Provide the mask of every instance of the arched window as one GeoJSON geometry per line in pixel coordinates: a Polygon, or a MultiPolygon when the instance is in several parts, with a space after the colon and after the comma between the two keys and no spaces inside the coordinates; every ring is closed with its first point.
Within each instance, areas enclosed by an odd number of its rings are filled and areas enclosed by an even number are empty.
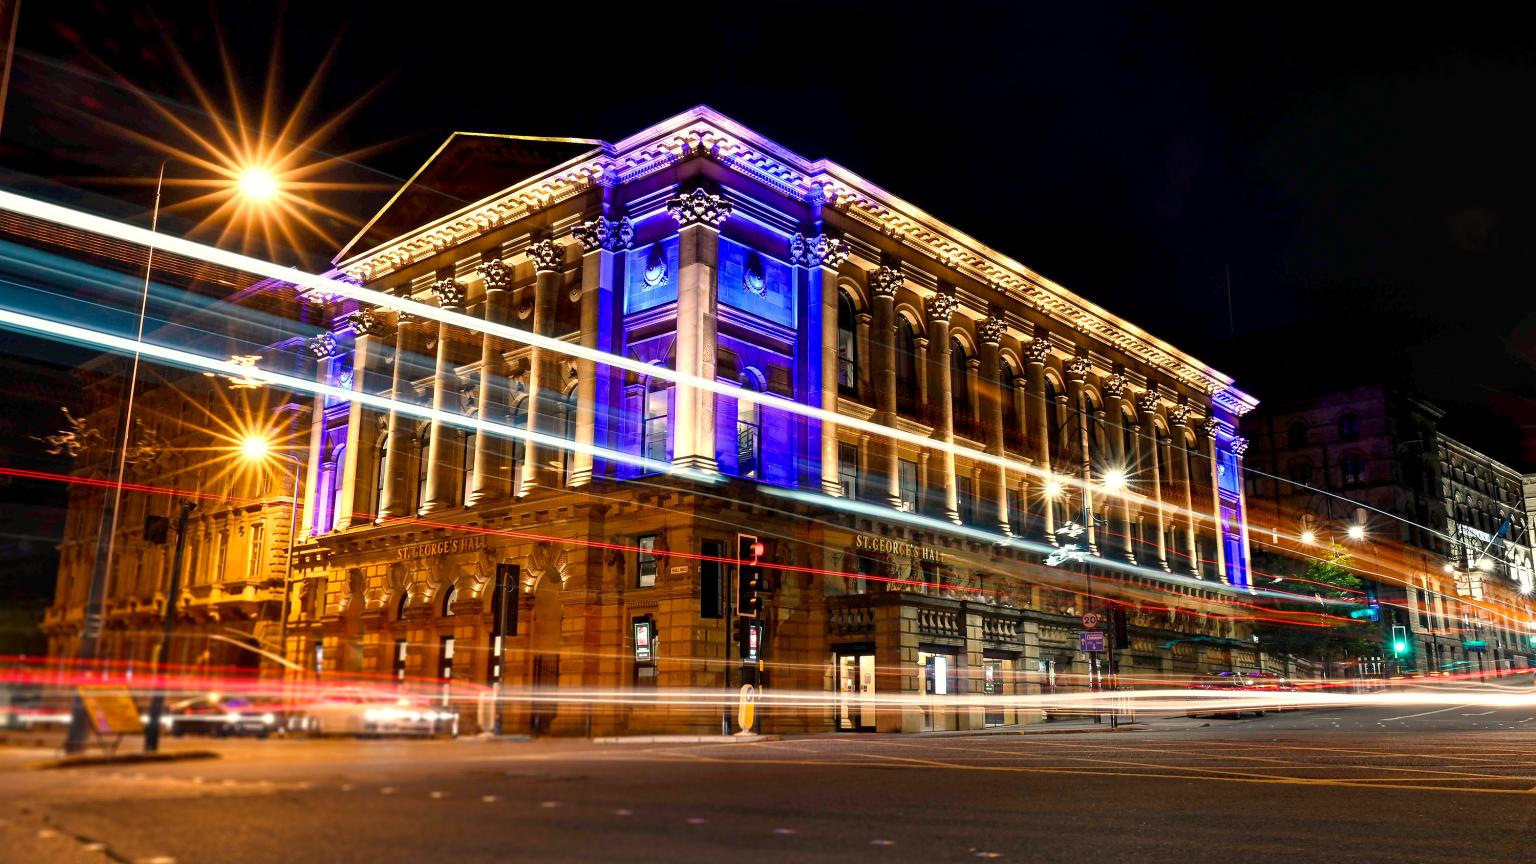
{"type": "Polygon", "coordinates": [[[1312,465],[1310,461],[1304,458],[1297,458],[1291,460],[1288,466],[1288,477],[1294,484],[1310,485],[1312,478],[1312,465]]]}
{"type": "Polygon", "coordinates": [[[1062,452],[1062,421],[1059,411],[1059,393],[1054,379],[1047,377],[1045,381],[1044,406],[1047,430],[1048,455],[1052,465],[1056,465],[1060,461],[1062,452]]]}
{"type": "Polygon", "coordinates": [[[475,429],[464,429],[460,436],[461,445],[460,450],[461,495],[459,503],[463,506],[468,506],[474,485],[474,470],[477,433],[475,429]]]}
{"type": "Polygon", "coordinates": [[[668,461],[668,429],[670,382],[651,377],[647,382],[643,408],[642,431],[642,454],[644,458],[659,461],[668,461]]]}
{"type": "Polygon", "coordinates": [[[955,337],[951,337],[950,353],[952,402],[955,418],[973,418],[970,394],[970,371],[969,358],[961,341],[955,337]]]}
{"type": "Polygon", "coordinates": [[[403,619],[410,600],[410,595],[408,590],[402,590],[396,606],[396,620],[403,619]]]}
{"type": "Polygon", "coordinates": [[[453,605],[456,601],[458,597],[458,587],[454,585],[449,587],[444,598],[441,609],[441,615],[444,617],[451,617],[455,615],[453,605]]]}
{"type": "MultiPolygon", "coordinates": [[[[756,478],[761,476],[760,456],[761,450],[761,425],[760,406],[755,402],[737,401],[737,425],[736,432],[738,476],[745,478],[756,478]]],[[[757,370],[750,367],[742,372],[740,383],[743,389],[759,392],[764,391],[764,380],[757,370]]]]}
{"type": "Polygon", "coordinates": [[[1086,424],[1088,431],[1088,448],[1090,465],[1101,474],[1106,469],[1108,453],[1106,434],[1102,412],[1098,403],[1091,394],[1084,394],[1083,399],[1083,410],[1086,414],[1086,424]]]}
{"type": "Polygon", "coordinates": [[[1365,468],[1365,458],[1359,453],[1353,452],[1345,455],[1341,463],[1341,480],[1344,485],[1357,485],[1364,482],[1365,468]]]}
{"type": "Polygon", "coordinates": [[[346,444],[336,447],[332,457],[329,477],[330,485],[327,491],[328,508],[323,517],[322,530],[329,532],[335,530],[339,512],[345,506],[350,507],[350,502],[342,502],[342,490],[346,460],[346,444]]]}
{"type": "Polygon", "coordinates": [[[1288,449],[1298,449],[1305,448],[1308,444],[1308,439],[1307,428],[1304,423],[1297,421],[1290,424],[1287,431],[1287,445],[1288,449]]]}
{"type": "Polygon", "coordinates": [[[1357,415],[1352,412],[1347,412],[1338,419],[1338,428],[1340,439],[1346,441],[1352,441],[1359,439],[1359,421],[1357,415]]]}
{"type": "Polygon", "coordinates": [[[1136,420],[1130,413],[1122,413],[1121,418],[1120,430],[1122,438],[1122,446],[1125,464],[1121,467],[1127,480],[1133,479],[1136,470],[1140,467],[1137,463],[1137,443],[1136,420]]]}
{"type": "Polygon", "coordinates": [[[374,454],[372,469],[373,480],[370,497],[369,514],[371,518],[377,518],[380,512],[384,488],[387,479],[385,467],[389,443],[389,434],[385,432],[380,434],[374,454]]]}
{"type": "Polygon", "coordinates": [[[923,394],[913,394],[916,383],[916,334],[910,321],[904,316],[898,316],[896,356],[896,366],[898,393],[913,395],[920,402],[923,394]]]}
{"type": "Polygon", "coordinates": [[[857,392],[857,367],[858,361],[856,337],[856,312],[854,302],[846,291],[839,290],[838,295],[837,326],[837,384],[839,389],[851,395],[857,392]]]}
{"type": "Polygon", "coordinates": [[[426,492],[427,482],[430,471],[430,459],[431,425],[424,425],[416,439],[417,453],[416,463],[417,467],[415,509],[419,510],[426,502],[426,492]]]}

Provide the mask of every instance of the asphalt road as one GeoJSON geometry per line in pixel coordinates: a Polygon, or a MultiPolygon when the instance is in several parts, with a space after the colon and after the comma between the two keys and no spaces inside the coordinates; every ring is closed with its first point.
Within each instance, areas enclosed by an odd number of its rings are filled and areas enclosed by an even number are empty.
{"type": "Polygon", "coordinates": [[[1536,852],[1536,708],[1494,709],[1469,705],[1299,711],[1245,720],[1162,720],[1139,732],[958,737],[831,736],[750,743],[595,744],[583,741],[281,741],[220,743],[220,760],[40,771],[26,767],[45,752],[0,747],[0,859],[9,861],[248,862],[452,861],[475,862],[672,861],[874,862],[994,859],[1039,862],[1199,862],[1294,861],[1298,854],[1350,862],[1525,862],[1536,852]]]}

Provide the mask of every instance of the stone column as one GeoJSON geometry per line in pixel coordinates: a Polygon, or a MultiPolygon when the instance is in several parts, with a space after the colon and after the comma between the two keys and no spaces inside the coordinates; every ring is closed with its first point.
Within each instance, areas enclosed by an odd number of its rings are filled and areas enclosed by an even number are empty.
{"type": "Polygon", "coordinates": [[[874,393],[875,384],[872,379],[875,365],[874,359],[878,350],[871,341],[871,328],[873,317],[869,312],[859,312],[855,317],[857,345],[862,347],[863,355],[859,356],[856,364],[857,384],[861,399],[870,397],[874,393]]]}
{"type": "Polygon", "coordinates": [[[1203,450],[1209,462],[1208,468],[1210,487],[1211,527],[1215,550],[1215,573],[1225,582],[1229,582],[1225,557],[1224,536],[1222,522],[1220,485],[1217,467],[1217,434],[1220,424],[1214,417],[1208,416],[1199,425],[1198,429],[1203,450]]]}
{"type": "MultiPolygon", "coordinates": [[[[360,471],[367,472],[371,469],[373,449],[377,440],[378,426],[370,420],[373,415],[356,399],[349,404],[346,443],[339,500],[333,504],[337,509],[336,529],[341,530],[373,520],[377,514],[367,513],[364,504],[371,496],[370,484],[375,480],[370,476],[359,476],[360,471]]],[[[352,391],[358,394],[365,393],[375,375],[382,349],[381,341],[389,331],[381,317],[366,308],[351,313],[347,320],[354,333],[352,391]]]]}
{"type": "MultiPolygon", "coordinates": [[[[1034,539],[1055,542],[1054,508],[1045,491],[1052,472],[1048,428],[1051,421],[1045,386],[1044,371],[1045,364],[1050,355],[1049,338],[1043,331],[1036,330],[1032,340],[1022,347],[1026,368],[1026,380],[1028,391],[1026,406],[1027,419],[1026,426],[1027,434],[1033,441],[1036,463],[1039,472],[1031,484],[1036,491],[1043,518],[1044,537],[1034,539]]],[[[1031,497],[1026,486],[1026,500],[1031,497]]]]}
{"type": "MultiPolygon", "coordinates": [[[[557,372],[561,355],[556,352],[536,346],[531,349],[528,385],[528,432],[545,440],[560,438],[558,410],[564,383],[557,372]]],[[[554,335],[555,317],[565,248],[548,237],[530,242],[526,252],[535,269],[535,288],[532,327],[534,334],[549,337],[554,335]]],[[[526,459],[521,494],[527,494],[540,487],[549,488],[560,485],[561,452],[558,446],[530,439],[525,446],[526,459]]]]}
{"type": "MultiPolygon", "coordinates": [[[[503,473],[503,468],[510,468],[507,462],[510,444],[505,435],[479,430],[476,435],[471,490],[466,506],[477,507],[505,499],[509,493],[510,471],[503,473]]],[[[505,395],[508,388],[500,340],[485,333],[482,338],[476,402],[479,419],[484,422],[504,423],[506,419],[505,395]]],[[[484,287],[483,316],[486,323],[504,323],[507,318],[507,307],[512,279],[512,269],[497,257],[491,257],[478,265],[484,287]]]]}
{"type": "MultiPolygon", "coordinates": [[[[905,281],[897,263],[893,262],[876,269],[869,277],[869,288],[874,307],[872,343],[877,360],[875,366],[876,422],[887,427],[895,427],[897,402],[895,297],[905,281]]],[[[884,483],[886,502],[895,507],[900,506],[897,464],[898,455],[893,438],[880,438],[874,462],[884,476],[879,479],[884,483]]]]}
{"type": "MultiPolygon", "coordinates": [[[[431,401],[434,416],[431,421],[428,455],[429,462],[424,500],[418,511],[424,515],[437,513],[463,503],[457,500],[457,494],[464,486],[456,476],[456,468],[463,462],[459,457],[461,426],[441,419],[444,414],[457,414],[460,408],[452,382],[454,377],[452,352],[450,348],[453,325],[439,321],[431,401]]],[[[435,282],[431,288],[441,310],[463,312],[466,296],[464,286],[455,279],[445,278],[435,282]]]]}
{"type": "Polygon", "coordinates": [[[1182,509],[1179,519],[1183,529],[1184,540],[1189,559],[1190,573],[1198,577],[1200,573],[1200,566],[1190,473],[1186,435],[1192,410],[1187,403],[1182,401],[1169,413],[1169,418],[1173,456],[1174,479],[1181,498],[1179,503],[1182,509]]]}
{"type": "MultiPolygon", "coordinates": [[[[996,312],[983,320],[977,328],[982,373],[977,380],[984,407],[982,418],[985,430],[985,445],[987,453],[1001,460],[1004,455],[1004,439],[1002,386],[998,378],[1001,374],[1000,343],[1005,327],[1004,321],[996,312]]],[[[996,525],[1003,534],[1010,534],[1007,494],[1007,472],[1001,461],[997,464],[987,465],[984,473],[986,489],[983,500],[991,500],[995,505],[996,525]]]]}
{"type": "Polygon", "coordinates": [[[943,517],[955,523],[960,521],[954,447],[954,414],[951,363],[950,318],[960,304],[952,291],[941,291],[927,300],[927,330],[931,360],[927,394],[928,402],[936,411],[933,435],[942,442],[940,481],[943,485],[943,517]]]}
{"type": "MultiPolygon", "coordinates": [[[[818,303],[820,312],[819,354],[820,358],[819,405],[824,411],[835,414],[837,410],[838,388],[837,382],[838,366],[837,326],[838,296],[836,285],[837,270],[849,257],[851,250],[846,242],[821,233],[809,238],[797,232],[790,240],[790,258],[792,263],[806,268],[806,290],[810,296],[809,302],[818,303]]],[[[835,424],[822,421],[820,425],[820,460],[819,485],[827,495],[841,496],[838,459],[838,444],[835,424]]],[[[868,347],[867,340],[860,343],[868,347]]]]}
{"type": "MultiPolygon", "coordinates": [[[[389,410],[387,422],[387,448],[382,469],[385,475],[379,510],[375,521],[379,522],[414,514],[414,508],[409,480],[407,473],[410,464],[411,436],[409,429],[414,422],[413,418],[393,407],[389,410]]],[[[409,354],[415,347],[414,334],[420,322],[408,312],[398,312],[397,316],[395,350],[389,397],[397,401],[405,401],[410,384],[412,365],[409,354]]]]}
{"type": "MultiPolygon", "coordinates": [[[[292,526],[290,530],[296,531],[295,542],[303,542],[318,530],[319,512],[324,510],[324,495],[329,494],[330,484],[320,484],[320,469],[328,454],[323,453],[326,421],[324,408],[326,396],[319,392],[314,398],[310,417],[311,425],[307,456],[305,460],[304,497],[301,526],[292,526]]],[[[331,357],[336,353],[336,339],[327,331],[307,340],[306,347],[315,360],[315,375],[317,383],[327,385],[331,357]]]]}
{"type": "Polygon", "coordinates": [[[1152,493],[1156,523],[1157,553],[1159,566],[1166,572],[1171,572],[1166,544],[1166,520],[1160,462],[1161,458],[1157,444],[1156,420],[1159,400],[1155,389],[1150,389],[1135,400],[1140,420],[1140,426],[1145,434],[1137,438],[1138,446],[1144,449],[1143,456],[1138,461],[1139,465],[1147,466],[1151,474],[1150,488],[1152,493]]]}
{"type": "MultiPolygon", "coordinates": [[[[1238,498],[1241,538],[1244,567],[1243,578],[1250,587],[1253,581],[1251,569],[1251,550],[1249,532],[1248,510],[1246,504],[1246,485],[1243,481],[1242,468],[1243,457],[1249,445],[1248,438],[1234,437],[1230,445],[1231,451],[1234,455],[1234,467],[1237,472],[1236,483],[1238,491],[1238,498]]],[[[1530,614],[1525,617],[1530,621],[1530,614]]]]}
{"type": "Polygon", "coordinates": [[[1105,401],[1106,410],[1116,421],[1109,428],[1109,448],[1113,463],[1112,468],[1120,471],[1123,479],[1121,486],[1114,494],[1113,503],[1112,522],[1123,541],[1119,545],[1128,560],[1135,562],[1134,538],[1131,530],[1130,497],[1132,492],[1131,467],[1135,454],[1128,452],[1125,443],[1125,397],[1127,382],[1124,375],[1117,371],[1104,381],[1100,389],[1105,401]]]}
{"type": "MultiPolygon", "coordinates": [[[[679,269],[676,352],[677,372],[713,382],[716,376],[717,347],[716,326],[719,226],[732,215],[732,205],[719,194],[711,194],[702,186],[667,200],[668,212],[679,224],[679,269]]],[[[711,472],[719,470],[715,454],[715,394],[696,385],[681,383],[675,385],[673,423],[673,465],[711,472]]]]}
{"type": "MultiPolygon", "coordinates": [[[[616,222],[601,215],[573,229],[573,236],[582,244],[583,254],[580,308],[581,326],[581,344],[584,348],[607,351],[611,346],[603,329],[603,308],[611,309],[616,289],[616,252],[628,247],[633,238],[633,228],[626,216],[616,222]]],[[[608,441],[598,441],[597,431],[598,389],[598,370],[595,361],[579,358],[577,365],[575,440],[577,447],[570,457],[573,461],[569,479],[572,487],[589,485],[593,477],[594,459],[592,448],[608,441]]],[[[602,403],[605,411],[610,407],[606,398],[602,403]]]]}
{"type": "Polygon", "coordinates": [[[1080,353],[1065,365],[1067,378],[1068,398],[1073,409],[1079,440],[1078,452],[1074,454],[1079,461],[1080,505],[1078,517],[1083,523],[1085,542],[1091,554],[1098,554],[1097,533],[1093,516],[1093,484],[1090,442],[1089,437],[1091,433],[1086,401],[1085,384],[1091,365],[1087,357],[1080,353]]]}

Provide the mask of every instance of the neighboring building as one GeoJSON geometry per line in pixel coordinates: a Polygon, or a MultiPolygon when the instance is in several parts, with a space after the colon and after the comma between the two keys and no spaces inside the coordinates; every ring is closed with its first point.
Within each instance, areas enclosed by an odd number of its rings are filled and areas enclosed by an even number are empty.
{"type": "Polygon", "coordinates": [[[1465,572],[1468,560],[1475,566],[1479,553],[1468,552],[1472,540],[1490,541],[1507,515],[1514,527],[1528,524],[1517,473],[1437,432],[1442,410],[1387,387],[1364,386],[1300,399],[1275,401],[1243,420],[1243,429],[1252,440],[1248,494],[1253,541],[1260,552],[1303,557],[1336,544],[1349,552],[1381,603],[1383,643],[1389,641],[1393,625],[1411,632],[1412,651],[1397,662],[1401,671],[1446,672],[1493,668],[1526,667],[1536,655],[1522,635],[1530,616],[1530,545],[1525,534],[1493,541],[1489,558],[1497,563],[1495,583],[1465,572]]]}
{"type": "MultiPolygon", "coordinates": [[[[645,693],[662,686],[712,693],[741,684],[741,625],[729,603],[739,532],[762,540],[767,588],[761,634],[767,688],[836,694],[835,704],[767,711],[765,731],[964,728],[1036,718],[1034,712],[875,701],[885,695],[1030,693],[1081,682],[1098,668],[1076,637],[1092,586],[1132,606],[1133,647],[1121,654],[1122,671],[1162,676],[1259,665],[1246,629],[1221,601],[1246,590],[1248,554],[1237,418],[1256,404],[1226,377],[829,161],[809,161],[702,107],[616,143],[454,134],[338,259],[338,269],[367,287],[514,329],[495,335],[329,297],[331,352],[314,367],[317,381],[399,401],[315,400],[285,651],[318,677],[438,682],[446,700],[477,700],[494,684],[645,693]],[[521,332],[625,358],[627,369],[525,342],[521,332]],[[700,378],[732,389],[720,395],[694,383],[700,378]],[[697,376],[677,382],[648,368],[697,376]],[[731,394],[762,393],[760,405],[731,394]]],[[[501,728],[555,733],[720,730],[718,712],[648,707],[644,698],[609,706],[573,700],[508,701],[501,728]]]]}

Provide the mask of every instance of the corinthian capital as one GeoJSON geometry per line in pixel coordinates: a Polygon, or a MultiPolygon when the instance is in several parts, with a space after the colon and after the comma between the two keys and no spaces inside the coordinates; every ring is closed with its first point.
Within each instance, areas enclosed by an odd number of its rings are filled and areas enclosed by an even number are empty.
{"type": "Polygon", "coordinates": [[[1065,365],[1065,371],[1069,379],[1085,380],[1091,368],[1091,362],[1085,354],[1078,353],[1069,361],[1065,365]]]}
{"type": "Polygon", "coordinates": [[[436,280],[430,288],[436,297],[441,308],[450,309],[463,309],[466,297],[466,292],[464,286],[456,280],[451,278],[436,280]]]}
{"type": "Polygon", "coordinates": [[[690,193],[680,194],[667,200],[668,213],[683,227],[699,224],[717,226],[732,215],[732,205],[720,195],[707,192],[703,187],[697,187],[690,193]]]}
{"type": "Polygon", "coordinates": [[[500,258],[492,258],[481,263],[478,269],[484,281],[486,290],[505,290],[511,287],[513,272],[500,258]]]}
{"type": "Polygon", "coordinates": [[[319,360],[323,360],[332,356],[336,353],[337,344],[333,334],[327,331],[307,339],[306,346],[309,352],[319,360]]]}
{"type": "Polygon", "coordinates": [[[1201,435],[1207,438],[1214,438],[1221,425],[1219,421],[1213,417],[1207,417],[1199,423],[1198,429],[1201,435]]]}
{"type": "Polygon", "coordinates": [[[528,256],[533,263],[537,272],[558,272],[563,262],[563,247],[551,239],[547,238],[531,242],[526,251],[528,256]]]}
{"type": "Polygon", "coordinates": [[[809,267],[820,266],[836,268],[846,261],[851,253],[849,245],[843,241],[825,234],[819,234],[809,239],[797,231],[790,240],[790,263],[809,267]]]}
{"type": "Polygon", "coordinates": [[[930,322],[948,324],[954,312],[959,306],[959,301],[953,293],[938,293],[927,299],[927,314],[930,322]]]}
{"type": "Polygon", "coordinates": [[[1244,455],[1250,444],[1248,439],[1241,437],[1237,437],[1231,440],[1230,449],[1232,453],[1240,458],[1244,455]]]}
{"type": "Polygon", "coordinates": [[[1160,404],[1160,399],[1155,388],[1144,392],[1136,398],[1136,406],[1139,413],[1146,415],[1156,414],[1160,404]]]}
{"type": "Polygon", "coordinates": [[[1182,401],[1169,412],[1168,417],[1171,426],[1187,426],[1190,419],[1193,413],[1193,409],[1186,402],[1182,401]]]}
{"type": "Polygon", "coordinates": [[[1021,352],[1026,362],[1038,365],[1044,365],[1049,358],[1051,352],[1049,339],[1042,334],[1037,334],[1031,341],[1022,346],[1021,352]]]}
{"type": "Polygon", "coordinates": [[[614,251],[626,247],[633,236],[633,228],[628,221],[628,217],[624,217],[621,223],[600,216],[595,219],[586,221],[573,229],[572,234],[582,245],[584,254],[600,250],[614,251]]]}
{"type": "Polygon", "coordinates": [[[990,316],[979,323],[977,330],[978,339],[982,344],[999,345],[1006,326],[1002,318],[995,316],[990,316]]]}
{"type": "Polygon", "coordinates": [[[371,309],[363,308],[349,314],[346,320],[357,336],[379,337],[385,335],[388,331],[387,323],[371,309]]]}
{"type": "Polygon", "coordinates": [[[869,278],[869,287],[873,296],[887,298],[894,298],[904,283],[904,278],[898,266],[882,266],[872,272],[869,278]]]}
{"type": "Polygon", "coordinates": [[[1115,399],[1121,399],[1124,395],[1126,391],[1128,382],[1123,374],[1116,372],[1106,379],[1100,388],[1102,393],[1106,398],[1115,399]]]}

